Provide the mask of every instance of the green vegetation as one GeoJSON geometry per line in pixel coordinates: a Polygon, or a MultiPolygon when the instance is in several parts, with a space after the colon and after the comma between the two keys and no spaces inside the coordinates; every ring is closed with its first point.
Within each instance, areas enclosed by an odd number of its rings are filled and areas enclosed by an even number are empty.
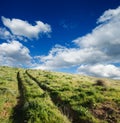
{"type": "Polygon", "coordinates": [[[29,70],[13,68],[5,67],[0,67],[0,122],[3,123],[120,123],[120,81],[118,80],[103,79],[99,78],[84,76],[76,75],[61,73],[45,71],[37,70],[29,70]]]}
{"type": "Polygon", "coordinates": [[[18,69],[14,68],[4,67],[0,67],[0,123],[6,123],[11,122],[10,117],[11,117],[13,112],[13,108],[15,107],[17,103],[17,99],[15,99],[19,96],[18,93],[18,86],[16,76],[16,72],[17,74],[18,69]]]}
{"type": "Polygon", "coordinates": [[[119,116],[120,110],[120,81],[96,78],[84,76],[59,73],[44,71],[40,71],[28,70],[28,75],[39,84],[40,87],[49,92],[49,93],[55,104],[61,108],[64,113],[69,115],[72,118],[73,122],[94,123],[119,123],[120,119],[120,114],[119,116]]]}
{"type": "Polygon", "coordinates": [[[24,104],[22,108],[23,108],[24,117],[23,118],[24,120],[22,121],[26,122],[27,121],[29,123],[70,123],[70,121],[63,115],[62,114],[58,109],[53,103],[50,98],[47,92],[41,89],[33,80],[28,77],[26,73],[20,72],[20,74],[19,75],[22,86],[23,86],[21,91],[23,91],[23,96],[24,104]]]}

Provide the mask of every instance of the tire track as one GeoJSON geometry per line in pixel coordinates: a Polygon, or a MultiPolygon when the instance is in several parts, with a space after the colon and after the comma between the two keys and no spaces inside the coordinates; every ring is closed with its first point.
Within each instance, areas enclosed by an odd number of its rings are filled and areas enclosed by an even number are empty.
{"type": "Polygon", "coordinates": [[[40,84],[37,80],[38,79],[36,79],[32,76],[26,71],[25,73],[27,74],[29,78],[33,80],[39,87],[40,88],[44,91],[49,93],[49,95],[53,103],[56,107],[58,107],[58,111],[59,109],[61,113],[62,112],[62,114],[68,118],[70,122],[72,122],[72,118],[71,120],[68,114],[67,116],[66,113],[61,110],[63,109],[59,108],[53,100],[53,99],[50,94],[51,90],[47,88],[43,85],[40,84]]]}
{"type": "Polygon", "coordinates": [[[43,89],[45,91],[49,92],[51,98],[53,102],[58,108],[61,112],[62,111],[63,114],[67,117],[69,118],[72,123],[91,123],[88,121],[84,120],[80,119],[80,118],[77,112],[71,108],[70,104],[66,103],[57,95],[53,93],[51,89],[40,83],[39,81],[26,71],[26,74],[33,80],[37,83],[39,87],[43,89]],[[57,106],[60,105],[59,107],[57,106]]]}
{"type": "Polygon", "coordinates": [[[18,86],[19,94],[20,94],[18,98],[17,104],[14,108],[13,110],[13,114],[12,119],[13,119],[13,123],[26,123],[24,120],[24,113],[22,109],[23,109],[24,101],[24,95],[22,82],[20,76],[20,72],[17,72],[17,76],[18,86]]]}
{"type": "MultiPolygon", "coordinates": [[[[18,85],[18,89],[20,94],[18,102],[15,108],[14,107],[13,119],[13,123],[26,123],[30,122],[28,121],[30,117],[29,118],[29,113],[27,113],[24,107],[26,103],[26,99],[29,103],[30,100],[26,98],[26,89],[25,91],[26,86],[25,83],[29,84],[28,85],[28,86],[32,86],[25,78],[25,74],[28,78],[28,80],[33,81],[33,83],[37,86],[35,87],[39,87],[37,89],[42,89],[44,91],[43,89],[38,86],[38,84],[29,77],[26,73],[27,72],[24,72],[24,76],[22,76],[23,74],[23,72],[18,72],[17,75],[18,85]]],[[[68,120],[66,116],[66,118],[67,120],[64,122],[69,123],[70,123],[69,118],[68,120]]],[[[64,119],[63,121],[63,123],[65,119],[64,118],[65,117],[62,113],[60,116],[64,116],[63,119],[64,119]]],[[[52,107],[53,104],[55,106],[53,102],[52,105],[51,104],[47,106],[51,106],[52,107]]],[[[56,106],[55,108],[58,110],[56,106]]],[[[58,113],[60,113],[59,110],[58,113]]],[[[33,120],[32,122],[34,122],[33,120]]],[[[50,99],[50,96],[49,97],[50,99]]],[[[44,123],[44,120],[43,121],[44,123]]]]}

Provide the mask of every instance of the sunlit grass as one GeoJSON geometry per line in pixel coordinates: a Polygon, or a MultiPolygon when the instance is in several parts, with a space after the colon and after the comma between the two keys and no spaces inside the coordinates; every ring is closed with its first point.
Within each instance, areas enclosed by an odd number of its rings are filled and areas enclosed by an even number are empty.
{"type": "Polygon", "coordinates": [[[71,123],[69,122],[78,123],[119,123],[120,119],[120,80],[114,80],[102,78],[98,78],[86,76],[77,75],[62,73],[53,72],[37,70],[27,70],[27,74],[25,69],[4,67],[0,67],[0,123],[20,123],[21,121],[26,123],[71,123]],[[20,73],[18,79],[18,72],[20,73]],[[17,107],[17,110],[14,108],[17,107]],[[20,113],[22,113],[21,115],[20,117],[20,113]],[[18,114],[19,115],[13,115],[18,114]],[[20,86],[22,87],[17,87],[20,86]]]}
{"type": "Polygon", "coordinates": [[[76,75],[60,73],[45,71],[39,71],[29,70],[28,72],[34,77],[35,77],[42,87],[46,87],[53,97],[60,100],[60,105],[57,101],[58,105],[65,106],[70,106],[72,110],[73,110],[78,113],[77,114],[79,118],[80,121],[84,120],[86,123],[86,121],[95,123],[100,122],[98,123],[105,122],[116,122],[120,121],[120,115],[119,117],[120,107],[120,81],[116,80],[104,79],[99,78],[91,77],[76,75]],[[106,116],[107,117],[102,116],[101,113],[104,112],[106,116]],[[103,104],[107,104],[107,106],[103,108],[103,104]],[[109,110],[113,110],[109,113],[108,109],[109,110]],[[115,121],[113,120],[114,118],[115,120],[115,121]]]}
{"type": "Polygon", "coordinates": [[[0,122],[2,123],[6,123],[11,122],[10,119],[11,116],[13,112],[13,109],[17,103],[17,99],[15,99],[19,96],[18,91],[18,85],[16,75],[17,69],[15,69],[7,67],[0,67],[0,122]]]}
{"type": "Polygon", "coordinates": [[[24,120],[25,120],[29,123],[70,123],[70,121],[63,115],[62,114],[53,103],[51,100],[51,99],[48,93],[44,91],[32,80],[24,73],[22,72],[20,72],[20,74],[23,86],[24,96],[24,102],[25,100],[23,108],[25,117],[24,120]]]}

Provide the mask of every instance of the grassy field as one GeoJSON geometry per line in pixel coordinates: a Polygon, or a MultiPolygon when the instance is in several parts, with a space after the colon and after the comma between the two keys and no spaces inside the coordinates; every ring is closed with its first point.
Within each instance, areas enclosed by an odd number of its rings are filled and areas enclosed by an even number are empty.
{"type": "Polygon", "coordinates": [[[0,67],[0,123],[120,123],[120,80],[114,80],[85,76],[69,74],[53,72],[37,70],[31,70],[14,68],[4,67],[0,67]]]}
{"type": "Polygon", "coordinates": [[[10,117],[12,117],[13,112],[14,114],[14,109],[17,104],[18,98],[19,96],[18,85],[16,76],[18,69],[12,68],[12,69],[8,67],[0,67],[0,123],[6,123],[11,122],[10,117]]]}

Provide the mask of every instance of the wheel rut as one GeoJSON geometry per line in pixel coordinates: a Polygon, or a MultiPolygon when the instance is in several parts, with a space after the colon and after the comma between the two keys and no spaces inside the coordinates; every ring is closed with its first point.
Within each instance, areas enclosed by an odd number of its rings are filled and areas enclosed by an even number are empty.
{"type": "MultiPolygon", "coordinates": [[[[12,123],[27,123],[26,116],[26,115],[23,109],[25,102],[24,86],[23,81],[21,77],[22,77],[21,74],[21,72],[17,72],[17,76],[16,76],[18,83],[19,97],[16,99],[18,99],[17,104],[13,109],[13,113],[11,117],[9,118],[12,119],[12,123]]],[[[48,92],[47,89],[44,88],[44,89],[41,87],[39,85],[35,80],[30,77],[30,76],[27,72],[23,73],[25,74],[38,85],[38,87],[42,89],[43,91],[48,92]]],[[[54,101],[53,104],[55,104],[54,101]]],[[[51,100],[53,101],[52,98],[51,100]]],[[[64,116],[66,116],[65,114],[64,116]]],[[[51,99],[51,96],[50,97],[51,99]]],[[[59,108],[58,109],[59,111],[59,108]]]]}
{"type": "Polygon", "coordinates": [[[26,123],[24,120],[24,113],[22,109],[24,104],[24,95],[22,82],[20,76],[20,72],[17,72],[17,79],[18,83],[19,97],[17,97],[17,101],[18,99],[17,104],[13,109],[13,116],[12,114],[13,123],[26,123]]]}
{"type": "Polygon", "coordinates": [[[87,121],[83,120],[79,118],[78,113],[71,108],[70,104],[64,102],[60,97],[53,93],[53,91],[49,88],[39,82],[39,81],[26,71],[26,74],[33,80],[37,83],[39,87],[43,89],[45,91],[49,92],[49,94],[51,98],[51,99],[56,106],[57,106],[60,111],[62,111],[63,114],[67,117],[68,117],[68,120],[69,118],[72,123],[90,123],[87,121]]]}

